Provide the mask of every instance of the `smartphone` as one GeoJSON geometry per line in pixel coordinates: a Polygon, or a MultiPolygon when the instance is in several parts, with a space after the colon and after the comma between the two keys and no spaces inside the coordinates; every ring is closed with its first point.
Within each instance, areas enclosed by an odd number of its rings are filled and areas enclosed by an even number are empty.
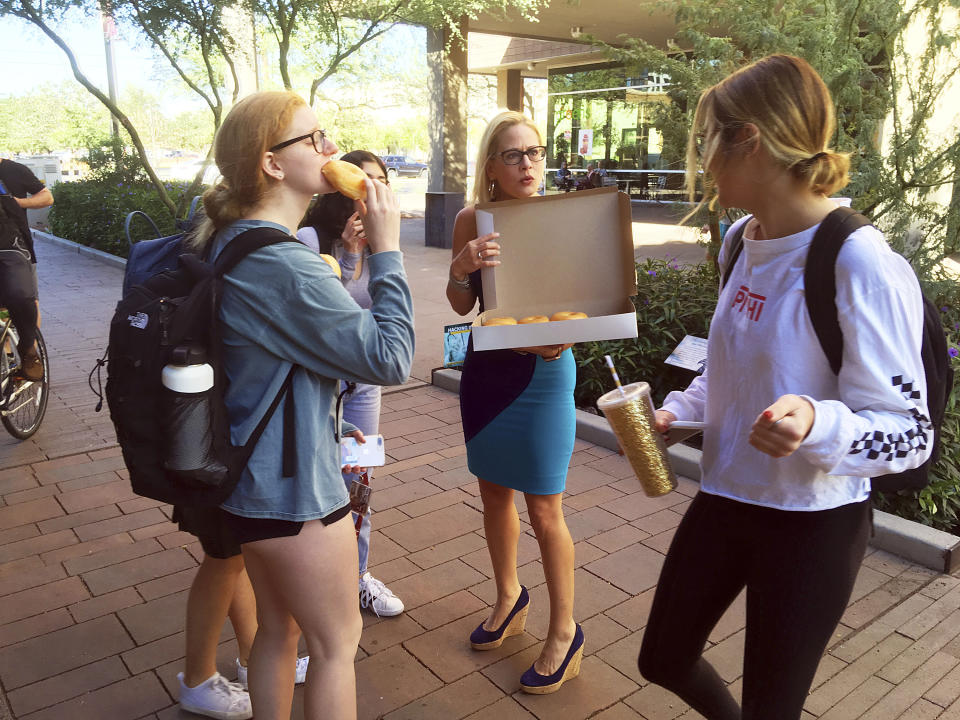
{"type": "Polygon", "coordinates": [[[704,422],[685,421],[675,421],[669,427],[666,436],[666,445],[670,446],[683,441],[703,431],[705,424],[704,422]]]}
{"type": "Polygon", "coordinates": [[[359,443],[354,437],[344,437],[341,441],[341,466],[348,465],[354,465],[365,467],[383,466],[385,462],[385,451],[382,434],[365,436],[365,443],[359,443]]]}

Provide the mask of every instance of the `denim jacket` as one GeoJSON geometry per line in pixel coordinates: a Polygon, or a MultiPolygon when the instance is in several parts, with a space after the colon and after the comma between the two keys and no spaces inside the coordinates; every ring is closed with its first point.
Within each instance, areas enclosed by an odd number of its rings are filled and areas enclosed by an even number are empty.
{"type": "MultiPolygon", "coordinates": [[[[366,311],[356,304],[328,265],[315,253],[300,243],[283,243],[256,250],[239,263],[225,278],[220,314],[226,376],[230,382],[225,397],[234,445],[245,442],[279,390],[293,363],[300,366],[293,378],[293,389],[296,447],[294,477],[282,477],[283,414],[290,395],[277,407],[235,490],[221,507],[240,516],[300,521],[322,518],[350,502],[340,472],[340,452],[334,436],[338,379],[381,385],[402,384],[410,371],[414,349],[412,303],[400,252],[379,252],[368,257],[372,308],[366,311]]],[[[266,221],[238,221],[216,234],[214,258],[237,234],[253,227],[267,226],[290,230],[266,221]]]]}

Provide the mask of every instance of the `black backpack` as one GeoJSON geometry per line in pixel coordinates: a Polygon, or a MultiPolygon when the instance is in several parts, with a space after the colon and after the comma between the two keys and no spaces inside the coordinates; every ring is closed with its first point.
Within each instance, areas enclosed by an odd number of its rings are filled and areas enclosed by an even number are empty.
{"type": "Polygon", "coordinates": [[[4,185],[0,181],[0,252],[12,252],[23,256],[29,262],[31,258],[29,250],[23,237],[19,226],[16,220],[15,209],[19,207],[12,195],[8,193],[4,185]]]}
{"type": "MultiPolygon", "coordinates": [[[[834,373],[838,375],[842,363],[843,341],[836,303],[836,259],[844,242],[856,230],[871,223],[866,217],[847,207],[839,207],[825,218],[816,232],[809,249],[804,272],[805,302],[817,337],[834,373]],[[817,292],[809,292],[809,288],[817,288],[817,292]]],[[[954,372],[949,360],[947,342],[937,306],[923,294],[923,325],[921,355],[927,387],[927,405],[932,427],[932,452],[928,460],[915,469],[871,478],[872,489],[883,492],[923,489],[929,482],[929,469],[939,458],[940,430],[949,396],[953,388],[954,372]]],[[[744,222],[724,241],[730,244],[729,258],[723,275],[722,286],[726,283],[743,247],[744,222]]]]}
{"type": "MultiPolygon", "coordinates": [[[[282,242],[296,242],[292,237],[274,228],[255,228],[233,238],[213,265],[192,254],[180,254],[177,269],[162,269],[171,262],[168,254],[160,265],[161,271],[129,289],[118,304],[111,324],[107,357],[106,398],[133,489],[138,494],[172,504],[199,506],[219,505],[230,495],[269,420],[291,386],[296,366],[292,367],[273,402],[244,446],[232,446],[224,395],[227,382],[223,369],[218,317],[223,277],[241,260],[256,249],[282,242]],[[163,418],[165,389],[161,382],[161,371],[175,353],[182,354],[187,347],[204,349],[207,362],[214,368],[214,383],[209,396],[209,450],[202,458],[203,470],[186,473],[164,469],[163,460],[168,435],[163,418]]],[[[284,476],[293,475],[293,397],[290,393],[284,414],[284,476]]],[[[143,262],[132,257],[127,273],[143,273],[143,262]]]]}

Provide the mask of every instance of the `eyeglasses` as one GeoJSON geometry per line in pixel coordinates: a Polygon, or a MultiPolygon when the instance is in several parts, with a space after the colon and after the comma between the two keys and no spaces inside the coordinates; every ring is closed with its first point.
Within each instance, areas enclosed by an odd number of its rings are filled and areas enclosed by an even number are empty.
{"type": "Polygon", "coordinates": [[[546,146],[533,146],[524,151],[517,149],[508,149],[498,154],[502,161],[506,165],[517,165],[521,163],[524,155],[533,162],[539,162],[544,160],[546,156],[546,146]]]}
{"type": "Polygon", "coordinates": [[[284,141],[273,146],[268,149],[270,152],[274,152],[309,138],[313,144],[314,150],[319,154],[323,153],[325,141],[325,130],[319,129],[307,134],[303,135],[284,141]]]}

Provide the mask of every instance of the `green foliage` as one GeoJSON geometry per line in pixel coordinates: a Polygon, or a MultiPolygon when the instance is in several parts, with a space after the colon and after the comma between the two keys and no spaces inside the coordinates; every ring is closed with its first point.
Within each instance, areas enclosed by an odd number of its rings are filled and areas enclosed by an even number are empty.
{"type": "Polygon", "coordinates": [[[22,95],[0,98],[0,151],[7,153],[46,153],[55,150],[84,148],[87,137],[104,135],[109,132],[108,114],[106,110],[89,102],[89,95],[75,83],[65,82],[58,85],[49,84],[37,87],[22,95]]]}
{"type": "Polygon", "coordinates": [[[945,198],[960,169],[960,139],[955,118],[944,109],[956,105],[951,95],[960,77],[960,26],[948,14],[956,15],[956,4],[931,0],[903,3],[898,0],[861,0],[853,4],[837,0],[667,0],[659,5],[674,10],[678,29],[666,52],[640,39],[624,39],[622,46],[605,48],[610,56],[638,72],[651,71],[669,74],[672,83],[667,92],[671,102],[655,108],[652,123],[663,135],[665,148],[683,148],[700,92],[745,64],[771,53],[784,52],[804,57],[820,72],[832,93],[839,125],[832,146],[851,153],[851,182],[845,193],[892,238],[900,238],[911,226],[919,229],[925,243],[921,253],[939,258],[960,248],[960,192],[955,185],[952,199],[945,198]]]}
{"type": "MultiPolygon", "coordinates": [[[[145,181],[126,182],[116,179],[108,181],[98,179],[61,183],[56,186],[56,202],[48,214],[51,231],[57,236],[122,257],[128,255],[128,245],[124,232],[125,217],[132,211],[141,210],[148,214],[165,236],[176,232],[175,221],[159,197],[153,185],[145,181]]],[[[189,182],[169,182],[164,185],[175,202],[186,192],[189,182]]],[[[144,222],[134,226],[134,240],[153,238],[152,229],[144,222]]]]}
{"type": "Polygon", "coordinates": [[[614,388],[610,374],[604,363],[604,355],[610,354],[623,384],[642,381],[650,383],[655,403],[659,404],[670,390],[683,390],[695,376],[691,372],[664,364],[665,359],[686,335],[706,338],[717,298],[718,279],[713,267],[705,263],[694,266],[683,266],[672,260],[648,259],[637,265],[638,293],[634,300],[640,336],[635,339],[583,343],[573,346],[579,372],[574,400],[578,407],[594,407],[597,397],[614,388]]]}
{"type": "MultiPolygon", "coordinates": [[[[903,492],[896,494],[873,493],[878,509],[945,531],[960,534],[960,388],[955,383],[954,390],[949,399],[941,431],[940,457],[930,471],[930,485],[918,492],[903,492]]],[[[955,278],[942,278],[928,284],[927,291],[942,311],[942,320],[950,348],[960,356],[960,289],[955,278]]],[[[954,356],[952,361],[955,372],[960,376],[960,357],[954,356]]]]}
{"type": "Polygon", "coordinates": [[[113,136],[106,136],[100,139],[90,139],[87,144],[87,163],[90,171],[88,179],[108,185],[117,183],[126,184],[139,184],[149,180],[138,158],[128,153],[124,147],[120,139],[113,136]]]}

